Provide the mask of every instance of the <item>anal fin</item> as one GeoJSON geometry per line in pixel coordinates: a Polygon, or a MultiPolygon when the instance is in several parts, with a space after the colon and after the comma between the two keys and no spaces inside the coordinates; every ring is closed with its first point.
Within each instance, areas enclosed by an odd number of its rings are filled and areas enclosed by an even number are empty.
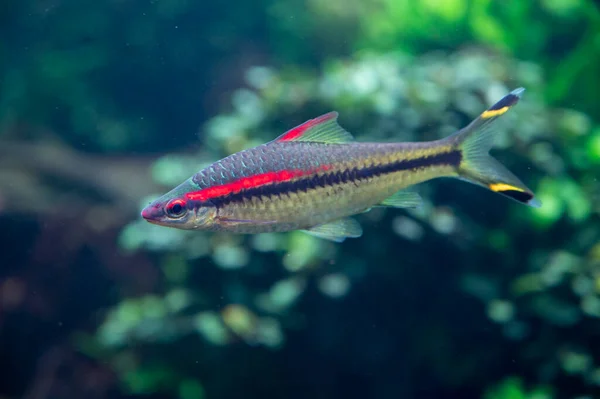
{"type": "Polygon", "coordinates": [[[378,206],[390,207],[401,208],[412,208],[417,207],[421,204],[422,200],[419,194],[415,192],[402,190],[397,192],[388,198],[381,202],[378,206]]]}
{"type": "Polygon", "coordinates": [[[356,238],[362,236],[362,229],[359,223],[353,219],[349,218],[341,219],[328,223],[316,226],[309,229],[301,230],[304,232],[313,236],[337,242],[343,242],[347,237],[356,238]]]}

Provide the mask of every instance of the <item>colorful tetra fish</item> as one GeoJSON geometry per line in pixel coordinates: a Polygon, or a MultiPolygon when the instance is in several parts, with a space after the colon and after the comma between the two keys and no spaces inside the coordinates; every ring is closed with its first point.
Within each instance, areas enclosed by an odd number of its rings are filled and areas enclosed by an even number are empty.
{"type": "Polygon", "coordinates": [[[358,237],[363,234],[360,225],[348,216],[368,211],[371,207],[382,206],[401,208],[417,206],[420,202],[418,194],[404,190],[409,186],[439,177],[454,177],[477,184],[524,204],[536,207],[541,205],[532,192],[513,174],[488,154],[493,144],[495,121],[519,101],[524,89],[520,88],[508,94],[464,128],[444,139],[428,142],[406,143],[359,143],[337,123],[337,112],[332,112],[310,120],[290,130],[271,142],[233,154],[210,165],[149,205],[142,212],[143,218],[152,223],[177,228],[242,233],[282,232],[300,229],[319,237],[340,242],[347,237],[358,237]]]}

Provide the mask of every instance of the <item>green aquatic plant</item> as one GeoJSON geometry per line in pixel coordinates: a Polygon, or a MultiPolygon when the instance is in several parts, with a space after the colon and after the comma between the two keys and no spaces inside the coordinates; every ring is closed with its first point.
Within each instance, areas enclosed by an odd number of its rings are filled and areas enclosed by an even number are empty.
{"type": "Polygon", "coordinates": [[[548,72],[547,83],[544,88],[545,97],[552,103],[577,104],[577,108],[596,115],[600,110],[591,100],[595,93],[589,87],[597,87],[600,83],[597,71],[600,66],[599,46],[600,30],[600,10],[592,0],[548,0],[536,2],[513,2],[502,4],[489,0],[464,0],[438,1],[378,0],[360,20],[362,35],[357,36],[357,47],[387,51],[398,48],[415,54],[441,48],[459,48],[465,45],[465,37],[475,43],[482,44],[523,60],[534,60],[548,72]],[[573,39],[577,44],[566,50],[559,44],[573,39]]]}
{"type": "Polygon", "coordinates": [[[531,389],[526,389],[521,379],[513,377],[509,377],[500,382],[496,385],[488,389],[484,394],[483,399],[551,399],[555,398],[550,388],[546,387],[538,387],[531,389]]]}

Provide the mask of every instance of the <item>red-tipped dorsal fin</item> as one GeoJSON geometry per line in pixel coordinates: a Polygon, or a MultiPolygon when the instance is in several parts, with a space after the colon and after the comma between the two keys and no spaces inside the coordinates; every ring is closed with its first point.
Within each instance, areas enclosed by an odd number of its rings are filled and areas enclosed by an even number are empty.
{"type": "Polygon", "coordinates": [[[343,143],[353,141],[353,136],[341,127],[337,122],[338,113],[334,111],[310,120],[286,132],[277,138],[275,141],[282,142],[300,141],[305,142],[336,143],[343,143]]]}

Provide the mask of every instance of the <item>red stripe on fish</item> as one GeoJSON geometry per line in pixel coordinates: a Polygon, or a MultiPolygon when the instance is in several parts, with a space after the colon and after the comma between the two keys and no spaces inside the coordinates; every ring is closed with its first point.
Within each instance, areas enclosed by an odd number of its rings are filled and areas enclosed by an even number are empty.
{"type": "Polygon", "coordinates": [[[186,197],[191,200],[200,201],[206,201],[215,198],[226,196],[232,194],[238,193],[246,189],[254,188],[274,183],[286,182],[298,177],[304,176],[321,171],[329,170],[332,167],[324,165],[312,170],[285,170],[274,172],[269,172],[241,178],[232,182],[223,185],[215,186],[192,192],[187,193],[186,197]]]}
{"type": "Polygon", "coordinates": [[[315,126],[335,118],[338,115],[334,112],[331,112],[310,120],[288,131],[278,138],[278,141],[291,141],[303,135],[306,131],[315,126]]]}

